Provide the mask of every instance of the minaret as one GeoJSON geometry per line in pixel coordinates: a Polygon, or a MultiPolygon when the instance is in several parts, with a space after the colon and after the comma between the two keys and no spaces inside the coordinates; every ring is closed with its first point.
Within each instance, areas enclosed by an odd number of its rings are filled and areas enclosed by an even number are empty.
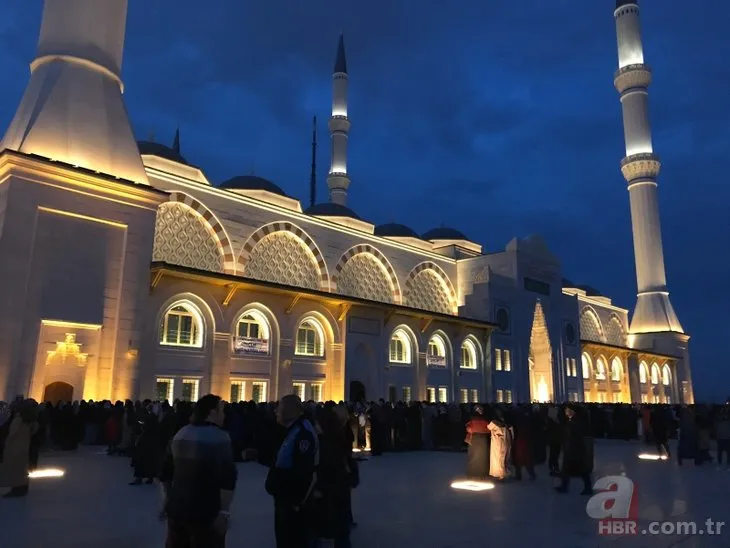
{"type": "Polygon", "coordinates": [[[347,104],[348,79],[345,53],[344,38],[341,33],[339,40],[333,78],[333,92],[332,115],[329,122],[329,127],[332,145],[331,164],[327,180],[331,202],[345,206],[347,205],[347,194],[350,182],[347,172],[347,152],[348,136],[351,125],[348,117],[347,104]]]}
{"type": "Polygon", "coordinates": [[[670,301],[666,279],[657,194],[657,179],[660,169],[660,159],[654,154],[648,115],[648,88],[651,82],[651,70],[644,62],[640,25],[638,0],[617,0],[614,14],[617,28],[619,68],[615,75],[615,86],[621,96],[625,139],[626,156],[621,163],[621,170],[628,184],[630,199],[638,293],[638,297],[631,324],[630,333],[684,332],[670,301]]]}
{"type": "Polygon", "coordinates": [[[5,148],[23,153],[33,154],[140,183],[148,183],[122,98],[123,84],[120,77],[127,15],[127,0],[45,0],[41,29],[36,58],[30,65],[31,77],[18,109],[0,145],[0,150],[5,148]]]}
{"type": "Polygon", "coordinates": [[[316,160],[317,138],[317,119],[315,115],[313,118],[312,143],[312,157],[310,177],[310,207],[313,207],[316,203],[316,160]]]}

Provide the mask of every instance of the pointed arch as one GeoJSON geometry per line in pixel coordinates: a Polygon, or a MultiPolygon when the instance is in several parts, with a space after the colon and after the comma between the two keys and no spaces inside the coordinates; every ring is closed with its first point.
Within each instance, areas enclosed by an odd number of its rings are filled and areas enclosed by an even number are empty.
{"type": "Polygon", "coordinates": [[[337,292],[337,284],[347,263],[352,259],[361,254],[370,254],[383,270],[390,284],[392,302],[396,304],[401,304],[402,300],[400,287],[398,279],[392,266],[386,257],[376,248],[368,244],[359,244],[346,251],[340,258],[332,275],[330,286],[332,292],[337,292]]]}
{"type": "Polygon", "coordinates": [[[606,338],[600,318],[594,309],[589,306],[584,306],[581,311],[580,318],[581,339],[590,340],[597,342],[606,342],[606,338]]]}
{"type": "Polygon", "coordinates": [[[318,270],[319,284],[318,290],[329,291],[329,276],[325,260],[319,248],[310,236],[303,230],[299,227],[289,222],[281,221],[267,224],[256,230],[248,239],[244,245],[238,257],[237,266],[237,273],[240,275],[245,275],[246,266],[253,250],[256,244],[266,237],[280,232],[284,232],[296,238],[308,251],[313,257],[318,270]]]}
{"type": "Polygon", "coordinates": [[[623,323],[616,313],[611,313],[608,324],[606,328],[606,335],[608,343],[618,346],[624,346],[626,341],[626,334],[623,323]]]}
{"type": "Polygon", "coordinates": [[[202,203],[188,194],[179,191],[175,191],[170,194],[169,202],[181,203],[186,205],[196,212],[202,218],[214,237],[217,241],[223,258],[223,269],[226,274],[236,274],[236,265],[234,253],[230,239],[224,227],[218,218],[202,203]]]}
{"type": "Polygon", "coordinates": [[[455,290],[449,278],[442,268],[432,261],[425,261],[415,266],[408,275],[405,285],[404,298],[405,305],[442,313],[457,314],[457,302],[455,290]],[[441,286],[442,295],[432,294],[434,289],[432,281],[441,286]],[[424,283],[420,283],[424,276],[430,277],[424,283]]]}

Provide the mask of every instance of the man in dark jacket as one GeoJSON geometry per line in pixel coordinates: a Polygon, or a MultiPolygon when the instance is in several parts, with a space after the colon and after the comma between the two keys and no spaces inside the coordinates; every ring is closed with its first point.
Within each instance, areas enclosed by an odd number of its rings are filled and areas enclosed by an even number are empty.
{"type": "Polygon", "coordinates": [[[591,474],[593,466],[593,450],[589,427],[584,418],[577,415],[576,408],[569,406],[565,409],[566,420],[562,430],[563,461],[560,475],[561,479],[561,485],[555,489],[562,493],[567,493],[570,477],[580,477],[583,481],[584,487],[581,494],[586,495],[592,494],[591,474]]]}
{"type": "Polygon", "coordinates": [[[312,425],[303,415],[301,400],[295,395],[288,395],[281,398],[277,411],[277,422],[286,429],[284,439],[276,454],[275,458],[266,478],[266,491],[274,498],[275,510],[275,531],[277,548],[307,548],[312,542],[315,523],[310,514],[312,494],[316,481],[316,471],[319,459],[318,437],[312,425]]]}

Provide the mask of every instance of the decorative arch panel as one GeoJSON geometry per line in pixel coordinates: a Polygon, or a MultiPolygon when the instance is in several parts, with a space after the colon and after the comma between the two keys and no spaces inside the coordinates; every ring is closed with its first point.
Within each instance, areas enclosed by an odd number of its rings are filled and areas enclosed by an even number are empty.
{"type": "Polygon", "coordinates": [[[607,342],[617,346],[624,346],[626,342],[626,337],[623,325],[620,319],[616,314],[612,314],[607,326],[606,331],[607,342]]]}
{"type": "Polygon", "coordinates": [[[590,307],[587,306],[583,308],[580,317],[580,321],[581,339],[594,341],[597,342],[606,342],[606,339],[600,319],[595,311],[590,307]]]}
{"type": "Polygon", "coordinates": [[[342,255],[333,274],[331,286],[333,292],[338,292],[342,294],[376,301],[400,304],[401,298],[398,280],[392,267],[385,256],[377,249],[367,244],[362,244],[352,248],[342,255]]]}
{"type": "Polygon", "coordinates": [[[445,314],[455,314],[457,309],[456,293],[447,275],[439,266],[432,262],[424,262],[415,267],[410,273],[406,282],[405,291],[405,304],[412,307],[445,314]]]}

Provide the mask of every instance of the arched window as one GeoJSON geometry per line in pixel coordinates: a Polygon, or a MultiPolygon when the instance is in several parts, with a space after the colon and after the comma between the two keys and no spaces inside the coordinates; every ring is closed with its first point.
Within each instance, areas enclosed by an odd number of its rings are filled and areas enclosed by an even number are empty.
{"type": "Polygon", "coordinates": [[[621,380],[622,373],[622,369],[623,369],[621,360],[617,357],[614,357],[611,364],[611,380],[617,382],[621,380]]]}
{"type": "Polygon", "coordinates": [[[199,309],[189,301],[185,300],[173,303],[162,316],[159,335],[159,341],[161,345],[202,348],[204,336],[204,324],[202,315],[199,309]]]}
{"type": "Polygon", "coordinates": [[[235,353],[254,354],[268,354],[269,350],[269,345],[270,331],[268,322],[265,316],[258,310],[253,309],[245,312],[239,319],[236,325],[233,346],[235,353]]]}
{"type": "Polygon", "coordinates": [[[438,335],[433,335],[429,341],[428,345],[427,360],[427,365],[436,366],[446,366],[446,346],[442,337],[438,335]]]}
{"type": "Polygon", "coordinates": [[[666,363],[662,369],[662,384],[665,386],[669,386],[671,383],[671,374],[669,366],[666,363]]]}
{"type": "Polygon", "coordinates": [[[470,339],[466,339],[462,344],[461,349],[461,368],[468,369],[477,369],[478,367],[477,349],[474,341],[470,339]]]}
{"type": "Polygon", "coordinates": [[[587,353],[583,353],[581,357],[582,369],[583,379],[586,380],[590,379],[590,374],[592,367],[591,358],[587,353]]]}
{"type": "Polygon", "coordinates": [[[603,357],[599,357],[596,362],[595,378],[598,380],[606,380],[607,376],[607,365],[603,357]]]}
{"type": "Polygon", "coordinates": [[[395,363],[410,364],[412,360],[411,355],[412,357],[410,339],[407,333],[401,329],[397,329],[393,334],[390,341],[389,352],[389,361],[395,363]]]}
{"type": "Polygon", "coordinates": [[[642,361],[640,364],[639,368],[639,372],[640,384],[646,384],[648,381],[648,367],[646,363],[642,361]]]}
{"type": "Polygon", "coordinates": [[[653,385],[657,385],[659,384],[660,374],[659,366],[655,363],[653,363],[651,369],[651,384],[653,385]]]}
{"type": "Polygon", "coordinates": [[[301,323],[297,331],[297,335],[295,351],[295,355],[306,356],[323,356],[324,352],[324,332],[319,322],[311,318],[307,318],[301,323]]]}

